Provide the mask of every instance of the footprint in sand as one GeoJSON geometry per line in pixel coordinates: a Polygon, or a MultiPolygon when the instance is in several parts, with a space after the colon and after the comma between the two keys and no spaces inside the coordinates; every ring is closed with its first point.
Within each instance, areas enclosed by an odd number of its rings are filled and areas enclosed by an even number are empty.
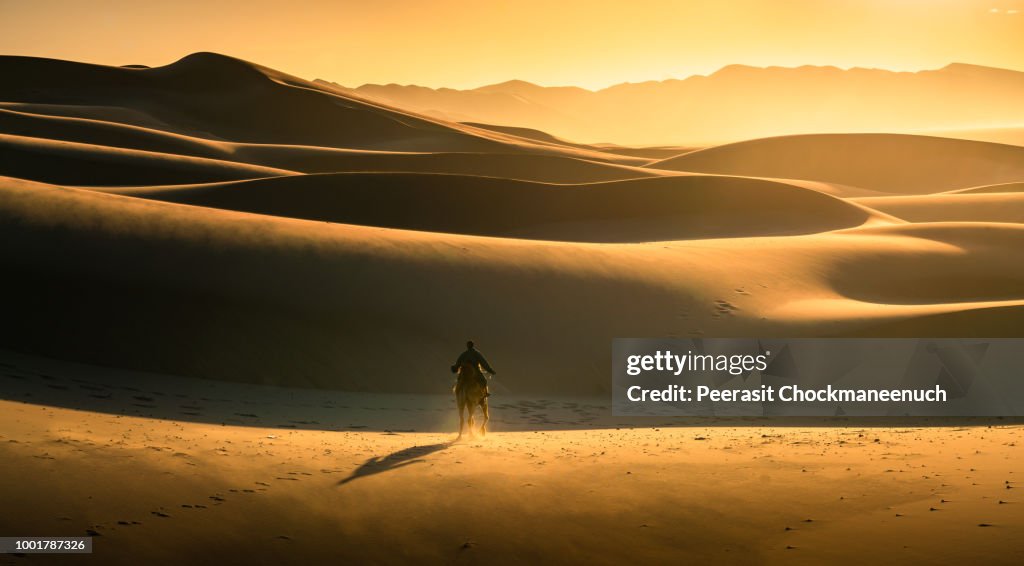
{"type": "Polygon", "coordinates": [[[734,315],[739,308],[728,301],[720,299],[715,301],[715,311],[719,316],[724,315],[734,315]]]}

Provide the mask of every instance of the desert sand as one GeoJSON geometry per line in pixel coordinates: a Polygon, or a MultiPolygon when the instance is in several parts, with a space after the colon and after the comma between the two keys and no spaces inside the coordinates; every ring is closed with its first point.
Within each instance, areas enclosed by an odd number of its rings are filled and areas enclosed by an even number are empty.
{"type": "MultiPolygon", "coordinates": [[[[8,489],[5,506],[19,511],[0,520],[4,532],[95,535],[93,555],[85,562],[134,564],[141,561],[283,563],[344,562],[516,563],[551,560],[608,564],[689,560],[813,564],[862,560],[960,564],[968,560],[1012,564],[1019,556],[1024,526],[1020,458],[1021,425],[969,420],[937,427],[931,421],[713,421],[697,419],[660,422],[610,417],[605,398],[503,396],[495,398],[491,433],[484,439],[454,442],[455,413],[452,396],[349,393],[242,385],[63,363],[4,352],[0,374],[3,385],[0,482],[8,486],[34,485],[36,489],[8,489]]],[[[7,556],[5,563],[27,562],[7,556]]]]}
{"type": "Polygon", "coordinates": [[[766,138],[695,150],[683,145],[641,149],[574,143],[524,128],[447,122],[222,55],[204,53],[161,68],[120,68],[24,57],[0,57],[0,293],[8,299],[0,327],[1,481],[8,506],[0,530],[44,535],[98,533],[94,561],[129,563],[212,559],[307,563],[312,560],[471,562],[573,561],[610,563],[724,558],[740,562],[910,561],[1018,563],[1023,525],[1016,484],[1020,422],[993,420],[658,421],[610,416],[610,344],[613,337],[1020,336],[1024,326],[1024,147],[972,140],[888,133],[820,134],[766,138]],[[453,444],[456,422],[448,368],[466,338],[475,338],[497,369],[491,435],[453,444]]]}

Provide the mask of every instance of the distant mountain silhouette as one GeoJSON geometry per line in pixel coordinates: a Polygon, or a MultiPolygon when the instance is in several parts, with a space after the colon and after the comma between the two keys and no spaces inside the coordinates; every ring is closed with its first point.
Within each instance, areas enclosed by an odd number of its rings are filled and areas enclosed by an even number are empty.
{"type": "Polygon", "coordinates": [[[771,136],[806,133],[853,132],[881,132],[916,133],[938,130],[980,129],[1024,125],[1024,72],[958,63],[940,69],[915,72],[812,66],[763,68],[731,64],[708,76],[697,75],[684,79],[620,84],[596,91],[575,87],[543,87],[519,79],[469,90],[415,86],[367,84],[345,92],[452,121],[477,122],[537,129],[572,141],[588,143],[609,142],[631,145],[680,144],[708,144],[771,136]]]}

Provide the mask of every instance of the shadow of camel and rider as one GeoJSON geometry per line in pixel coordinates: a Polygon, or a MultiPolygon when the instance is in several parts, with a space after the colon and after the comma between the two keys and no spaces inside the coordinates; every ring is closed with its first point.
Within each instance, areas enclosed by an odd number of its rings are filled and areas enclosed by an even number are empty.
{"type": "Polygon", "coordinates": [[[489,415],[488,399],[489,393],[487,380],[483,372],[496,373],[483,356],[475,350],[473,341],[466,341],[467,349],[451,368],[453,373],[457,373],[456,382],[452,389],[458,407],[460,424],[458,438],[454,441],[405,448],[382,457],[375,456],[368,459],[347,477],[339,481],[337,485],[344,485],[362,477],[383,473],[424,461],[425,456],[444,450],[463,438],[464,433],[468,431],[471,436],[476,436],[474,413],[479,409],[482,414],[482,422],[479,427],[479,433],[485,436],[489,415]]]}
{"type": "Polygon", "coordinates": [[[424,462],[424,457],[441,451],[453,445],[453,441],[435,444],[414,446],[397,451],[382,457],[370,457],[347,477],[339,481],[337,485],[344,485],[360,478],[391,471],[413,464],[424,462]]]}

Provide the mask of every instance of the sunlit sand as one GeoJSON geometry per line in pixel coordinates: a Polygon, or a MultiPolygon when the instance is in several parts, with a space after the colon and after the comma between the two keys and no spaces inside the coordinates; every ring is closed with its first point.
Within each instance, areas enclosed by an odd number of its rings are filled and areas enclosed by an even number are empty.
{"type": "Polygon", "coordinates": [[[34,58],[0,57],[0,291],[7,300],[0,330],[0,484],[32,479],[31,489],[6,489],[2,532],[96,536],[94,559],[120,563],[206,561],[307,563],[311,561],[519,563],[558,556],[572,562],[699,561],[818,563],[876,561],[1011,563],[1024,535],[1024,502],[1018,498],[1021,428],[1017,420],[739,421],[621,419],[610,415],[610,343],[614,337],[1019,336],[1024,318],[1024,146],[930,135],[839,133],[770,137],[693,150],[685,145],[642,149],[574,143],[524,129],[456,123],[415,113],[230,57],[205,52],[153,69],[108,67],[34,58]],[[496,366],[489,435],[454,442],[458,425],[448,368],[462,343],[475,338],[496,366]]]}

